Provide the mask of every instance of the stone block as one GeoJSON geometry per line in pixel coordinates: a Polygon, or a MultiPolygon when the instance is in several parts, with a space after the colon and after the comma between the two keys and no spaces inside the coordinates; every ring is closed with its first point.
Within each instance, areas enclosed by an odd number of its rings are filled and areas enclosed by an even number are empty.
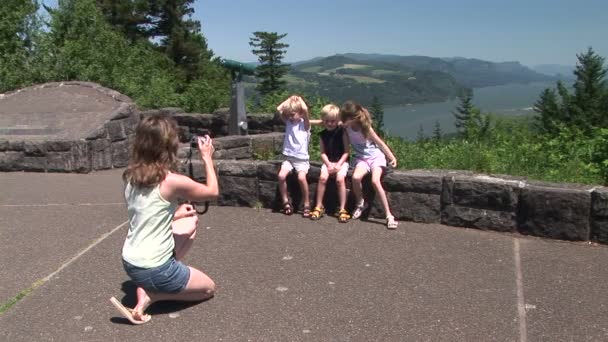
{"type": "Polygon", "coordinates": [[[0,152],[0,171],[22,171],[22,165],[24,157],[24,153],[15,151],[6,151],[4,152],[0,152]]]}
{"type": "Polygon", "coordinates": [[[536,186],[527,186],[521,190],[518,215],[518,228],[521,233],[550,238],[570,240],[590,240],[590,220],[591,194],[585,189],[572,186],[565,188],[555,188],[536,186]]]}
{"type": "Polygon", "coordinates": [[[389,192],[387,195],[392,213],[397,219],[417,222],[430,223],[441,223],[441,213],[440,194],[434,194],[410,192],[389,192]]]}
{"type": "Polygon", "coordinates": [[[121,141],[116,141],[111,144],[112,156],[112,163],[113,167],[117,168],[126,167],[129,161],[129,140],[123,140],[121,141]]]}
{"type": "Polygon", "coordinates": [[[395,171],[387,174],[383,180],[383,185],[387,191],[394,192],[407,192],[433,194],[441,195],[443,179],[443,173],[428,171],[415,170],[413,171],[395,171]]]}
{"type": "Polygon", "coordinates": [[[218,205],[229,206],[243,206],[254,207],[258,202],[257,191],[258,187],[256,178],[239,177],[227,176],[219,177],[220,197],[218,200],[218,205]]]}
{"type": "Polygon", "coordinates": [[[447,225],[459,227],[465,227],[504,232],[511,232],[515,231],[517,226],[516,215],[514,212],[502,211],[497,211],[452,205],[445,206],[441,213],[441,223],[447,225]]]}
{"type": "Polygon", "coordinates": [[[109,139],[113,142],[118,141],[125,140],[127,137],[126,131],[124,125],[124,120],[118,120],[116,121],[110,121],[105,124],[106,130],[107,130],[109,139]]]}
{"type": "Polygon", "coordinates": [[[251,177],[256,177],[257,173],[258,166],[258,162],[247,160],[249,161],[223,160],[217,160],[216,164],[218,175],[223,176],[251,177]]]}

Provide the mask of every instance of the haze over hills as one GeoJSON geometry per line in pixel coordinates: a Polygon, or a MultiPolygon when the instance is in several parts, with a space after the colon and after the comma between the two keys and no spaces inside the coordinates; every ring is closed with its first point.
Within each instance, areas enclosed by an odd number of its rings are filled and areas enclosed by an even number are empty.
{"type": "Polygon", "coordinates": [[[569,79],[576,79],[572,72],[575,70],[575,66],[555,64],[543,64],[541,65],[536,65],[531,68],[535,71],[546,75],[569,79]]]}
{"type": "Polygon", "coordinates": [[[439,58],[423,56],[406,56],[375,54],[346,53],[325,57],[318,57],[310,60],[293,63],[287,79],[290,90],[312,92],[327,97],[333,101],[339,102],[349,99],[355,99],[368,105],[374,95],[379,96],[384,104],[389,105],[440,101],[460,95],[465,89],[516,83],[544,82],[557,80],[554,76],[539,73],[517,62],[490,62],[477,59],[455,57],[451,58],[439,58]]]}

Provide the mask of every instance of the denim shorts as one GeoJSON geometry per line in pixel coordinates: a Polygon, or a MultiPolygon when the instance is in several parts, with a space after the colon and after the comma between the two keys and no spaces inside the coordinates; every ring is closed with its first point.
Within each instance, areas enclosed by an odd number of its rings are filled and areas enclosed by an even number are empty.
{"type": "Polygon", "coordinates": [[[165,263],[157,267],[151,268],[142,268],[132,265],[123,259],[123,266],[127,274],[136,285],[143,288],[144,290],[159,293],[178,293],[185,289],[189,280],[190,274],[190,269],[181,262],[172,257],[165,263]]]}

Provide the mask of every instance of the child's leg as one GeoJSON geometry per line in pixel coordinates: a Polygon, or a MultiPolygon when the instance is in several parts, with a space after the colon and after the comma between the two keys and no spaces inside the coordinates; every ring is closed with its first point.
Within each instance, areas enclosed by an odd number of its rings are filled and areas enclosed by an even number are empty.
{"type": "Polygon", "coordinates": [[[363,199],[362,180],[365,175],[369,172],[364,162],[358,162],[356,166],[352,176],[352,189],[355,195],[357,206],[361,203],[363,199]]]}
{"type": "Polygon", "coordinates": [[[321,171],[317,187],[316,200],[316,204],[315,206],[319,208],[323,208],[324,207],[323,202],[324,195],[326,188],[327,181],[329,177],[329,174],[327,169],[324,164],[321,168],[321,171]]]}
{"type": "Polygon", "coordinates": [[[290,162],[288,161],[284,161],[279,171],[278,176],[279,189],[282,202],[282,204],[286,203],[290,200],[288,198],[286,178],[293,168],[290,162]]]}
{"type": "Polygon", "coordinates": [[[198,220],[198,216],[191,216],[179,219],[173,222],[172,226],[172,230],[175,243],[174,252],[176,260],[182,260],[185,255],[189,250],[193,244],[196,233],[197,224],[198,220]]]}
{"type": "Polygon", "coordinates": [[[307,179],[307,173],[303,171],[299,171],[298,174],[298,179],[302,194],[304,205],[304,207],[310,207],[309,189],[307,179]]]}
{"type": "Polygon", "coordinates": [[[159,293],[147,292],[142,288],[137,287],[137,303],[134,309],[136,311],[133,315],[136,320],[143,320],[144,312],[147,307],[153,303],[159,301],[171,300],[178,301],[201,301],[212,297],[215,292],[215,284],[211,278],[201,271],[195,268],[188,266],[190,270],[190,276],[185,289],[178,293],[159,293]]]}
{"type": "Polygon", "coordinates": [[[372,183],[374,187],[384,209],[387,217],[393,216],[390,210],[386,194],[381,183],[381,178],[383,170],[381,167],[374,167],[372,170],[372,183]]]}
{"type": "Polygon", "coordinates": [[[346,199],[346,190],[345,179],[345,175],[338,173],[336,176],[336,183],[338,195],[339,203],[339,210],[345,209],[346,199]]]}

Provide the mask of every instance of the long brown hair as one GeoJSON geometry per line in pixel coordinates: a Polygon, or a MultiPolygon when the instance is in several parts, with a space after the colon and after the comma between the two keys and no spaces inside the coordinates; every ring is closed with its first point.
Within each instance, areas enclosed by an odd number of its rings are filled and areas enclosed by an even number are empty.
{"type": "Polygon", "coordinates": [[[177,163],[177,153],[179,142],[177,134],[177,124],[175,120],[165,115],[154,115],[143,119],[138,125],[135,132],[135,138],[133,143],[129,162],[127,168],[123,174],[123,180],[130,183],[135,186],[147,187],[156,185],[163,181],[169,171],[175,170],[177,163]]]}
{"type": "Polygon", "coordinates": [[[353,120],[359,124],[360,124],[363,136],[366,138],[368,138],[372,128],[372,121],[371,116],[367,109],[361,106],[360,104],[353,101],[346,101],[342,106],[340,110],[340,114],[341,120],[344,123],[349,120],[353,120]]]}

